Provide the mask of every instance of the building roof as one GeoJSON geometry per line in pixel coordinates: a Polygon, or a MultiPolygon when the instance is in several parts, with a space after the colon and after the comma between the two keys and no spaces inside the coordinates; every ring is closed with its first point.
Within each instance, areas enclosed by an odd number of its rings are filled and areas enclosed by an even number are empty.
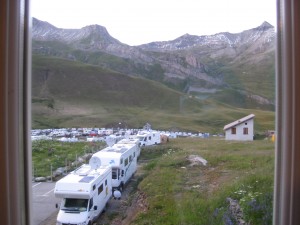
{"type": "Polygon", "coordinates": [[[255,117],[255,115],[253,114],[251,114],[247,116],[233,122],[224,126],[224,130],[230,129],[231,128],[242,123],[244,123],[244,122],[249,120],[255,117]]]}

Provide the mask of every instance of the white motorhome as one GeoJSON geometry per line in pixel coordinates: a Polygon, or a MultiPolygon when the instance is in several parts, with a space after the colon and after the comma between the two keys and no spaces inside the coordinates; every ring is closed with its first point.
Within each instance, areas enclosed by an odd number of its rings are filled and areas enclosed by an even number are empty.
{"type": "Polygon", "coordinates": [[[156,131],[140,131],[136,136],[140,141],[140,146],[147,146],[151,145],[160,144],[161,142],[161,140],[160,133],[156,131]]]}
{"type": "Polygon", "coordinates": [[[112,170],[110,166],[101,166],[101,161],[97,159],[90,161],[90,165],[85,164],[58,181],[55,186],[54,192],[55,196],[62,199],[62,200],[57,217],[57,224],[82,224],[91,225],[100,215],[105,208],[112,195],[112,170]]]}
{"type": "Polygon", "coordinates": [[[94,153],[90,160],[94,160],[94,158],[98,158],[103,165],[110,165],[112,168],[112,184],[113,190],[117,189],[121,191],[123,190],[124,186],[130,179],[137,170],[137,152],[136,143],[117,143],[112,146],[104,148],[96,153],[94,153]]]}

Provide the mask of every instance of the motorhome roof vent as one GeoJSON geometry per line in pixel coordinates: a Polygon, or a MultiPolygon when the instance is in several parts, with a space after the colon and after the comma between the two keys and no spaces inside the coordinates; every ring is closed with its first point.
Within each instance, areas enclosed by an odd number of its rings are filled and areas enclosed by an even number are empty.
{"type": "Polygon", "coordinates": [[[87,166],[89,167],[85,166],[81,166],[81,167],[74,171],[73,173],[74,173],[80,176],[87,176],[91,170],[91,167],[87,166]]]}
{"type": "Polygon", "coordinates": [[[89,183],[95,178],[92,176],[86,176],[82,178],[79,182],[84,183],[89,183]]]}

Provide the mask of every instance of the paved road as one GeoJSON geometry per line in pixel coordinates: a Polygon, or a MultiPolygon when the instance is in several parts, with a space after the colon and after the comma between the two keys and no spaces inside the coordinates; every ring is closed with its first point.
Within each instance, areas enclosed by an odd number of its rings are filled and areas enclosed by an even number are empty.
{"type": "Polygon", "coordinates": [[[43,182],[39,183],[32,183],[33,206],[32,217],[32,219],[33,225],[39,225],[49,217],[56,213],[58,211],[55,206],[56,203],[60,203],[60,199],[59,199],[54,196],[54,192],[53,192],[55,184],[54,182],[43,182]]]}

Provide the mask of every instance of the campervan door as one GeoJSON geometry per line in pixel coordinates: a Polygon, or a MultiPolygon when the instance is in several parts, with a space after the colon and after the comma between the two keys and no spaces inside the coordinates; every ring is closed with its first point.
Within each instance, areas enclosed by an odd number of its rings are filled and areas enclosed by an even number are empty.
{"type": "Polygon", "coordinates": [[[160,132],[156,131],[152,131],[154,132],[151,132],[152,138],[151,137],[152,141],[152,144],[157,145],[155,144],[160,144],[161,143],[161,139],[160,132]]]}

